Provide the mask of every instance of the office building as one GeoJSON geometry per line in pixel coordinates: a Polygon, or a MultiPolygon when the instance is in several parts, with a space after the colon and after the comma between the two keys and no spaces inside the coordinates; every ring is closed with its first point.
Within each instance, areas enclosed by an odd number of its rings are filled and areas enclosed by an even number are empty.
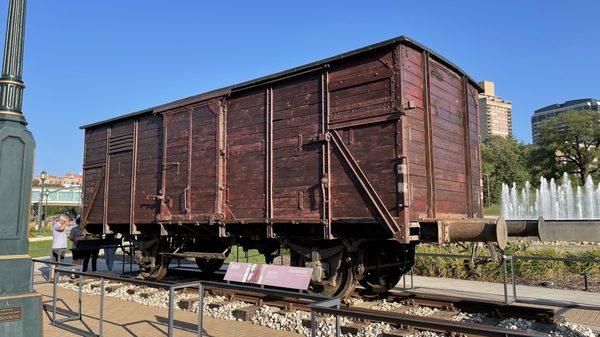
{"type": "Polygon", "coordinates": [[[480,128],[482,139],[483,141],[492,135],[499,135],[505,137],[512,137],[512,102],[504,100],[501,97],[495,96],[495,87],[494,82],[488,81],[481,81],[480,86],[484,88],[484,93],[479,95],[480,119],[480,128]]]}
{"type": "Polygon", "coordinates": [[[552,104],[535,111],[531,119],[533,143],[538,144],[540,135],[539,132],[540,125],[546,120],[552,117],[557,116],[570,111],[600,111],[600,102],[598,99],[588,98],[582,99],[570,100],[563,103],[552,104]]]}

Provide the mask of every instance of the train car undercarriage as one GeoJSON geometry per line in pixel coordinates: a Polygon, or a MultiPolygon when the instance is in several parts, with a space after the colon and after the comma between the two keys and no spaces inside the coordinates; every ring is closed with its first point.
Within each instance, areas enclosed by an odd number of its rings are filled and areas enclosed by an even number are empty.
{"type": "MultiPolygon", "coordinates": [[[[160,231],[156,230],[157,226],[140,227],[140,234],[129,235],[124,227],[110,226],[114,232],[122,231],[126,240],[133,242],[135,246],[134,254],[135,262],[139,264],[141,273],[144,278],[158,281],[166,275],[170,261],[175,258],[195,260],[198,267],[203,273],[213,273],[220,269],[234,246],[241,246],[245,250],[255,249],[265,257],[265,263],[272,263],[284,250],[289,251],[291,266],[306,267],[313,269],[309,292],[326,296],[349,296],[357,283],[373,293],[381,293],[393,288],[414,264],[416,241],[408,244],[403,244],[391,238],[371,236],[367,239],[358,235],[353,236],[346,232],[344,237],[329,239],[311,237],[293,236],[294,232],[275,231],[271,237],[256,234],[259,228],[266,230],[267,225],[245,226],[253,230],[242,232],[238,226],[233,225],[230,234],[228,226],[221,224],[163,224],[160,231]]],[[[465,233],[465,224],[460,222],[462,236],[458,236],[451,228],[448,232],[458,240],[464,240],[464,235],[470,235],[471,239],[483,242],[506,242],[501,237],[499,241],[497,235],[506,235],[505,222],[487,223],[480,221],[475,233],[465,233]]],[[[423,225],[421,235],[423,240],[441,242],[448,240],[454,242],[451,237],[437,238],[431,230],[441,231],[430,223],[423,225]]],[[[440,227],[448,228],[448,223],[442,223],[440,227]]],[[[373,222],[373,228],[379,225],[373,222]]]]}

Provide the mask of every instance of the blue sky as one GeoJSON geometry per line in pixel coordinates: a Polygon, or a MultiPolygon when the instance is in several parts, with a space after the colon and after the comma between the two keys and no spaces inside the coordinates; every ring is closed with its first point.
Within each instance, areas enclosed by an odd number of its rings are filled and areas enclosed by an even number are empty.
{"type": "MultiPolygon", "coordinates": [[[[407,35],[437,51],[461,67],[478,81],[485,79],[495,81],[497,95],[512,101],[515,136],[525,142],[531,142],[530,119],[533,110],[549,104],[575,98],[600,97],[600,23],[597,18],[600,8],[599,1],[330,1],[242,1],[156,0],[60,0],[29,0],[28,5],[24,78],[27,87],[24,99],[24,110],[37,142],[36,173],[44,169],[53,174],[81,171],[83,140],[79,126],[282,70],[400,35],[407,35]]],[[[0,16],[5,21],[6,1],[1,1],[0,16]]]]}

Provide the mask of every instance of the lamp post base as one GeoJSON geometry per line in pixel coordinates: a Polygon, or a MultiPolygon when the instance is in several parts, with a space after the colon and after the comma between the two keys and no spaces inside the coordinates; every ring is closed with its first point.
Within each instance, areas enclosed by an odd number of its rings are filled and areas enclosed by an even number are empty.
{"type": "Polygon", "coordinates": [[[0,112],[0,291],[0,336],[22,337],[42,337],[42,306],[41,295],[34,292],[31,282],[31,260],[28,247],[28,226],[33,160],[35,143],[31,134],[26,127],[26,123],[21,115],[13,115],[0,112]]]}
{"type": "Polygon", "coordinates": [[[0,296],[0,336],[13,336],[42,337],[42,299],[41,294],[33,293],[24,294],[9,296],[0,296]]]}

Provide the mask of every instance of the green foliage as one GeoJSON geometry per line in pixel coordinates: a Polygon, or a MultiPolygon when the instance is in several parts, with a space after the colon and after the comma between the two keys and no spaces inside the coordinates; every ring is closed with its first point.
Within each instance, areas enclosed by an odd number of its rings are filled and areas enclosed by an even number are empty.
{"type": "Polygon", "coordinates": [[[487,216],[499,216],[501,212],[501,208],[502,208],[500,203],[492,203],[494,204],[489,204],[485,206],[484,211],[484,215],[487,216]]]}
{"type": "Polygon", "coordinates": [[[500,202],[501,196],[501,189],[502,183],[511,184],[515,182],[520,186],[531,177],[530,173],[527,168],[528,164],[529,148],[513,139],[506,138],[499,136],[490,136],[482,145],[482,161],[484,193],[485,206],[500,202]]]}
{"type": "Polygon", "coordinates": [[[46,206],[46,217],[54,216],[62,214],[68,215],[71,219],[75,219],[79,216],[80,212],[80,211],[78,207],[63,206],[46,206]]]}
{"type": "Polygon", "coordinates": [[[563,172],[575,174],[580,178],[580,184],[584,182],[587,175],[598,175],[600,168],[600,164],[597,160],[600,156],[600,113],[591,111],[571,111],[549,119],[540,125],[540,140],[539,145],[535,150],[532,157],[539,165],[537,174],[556,178],[563,172]]]}

